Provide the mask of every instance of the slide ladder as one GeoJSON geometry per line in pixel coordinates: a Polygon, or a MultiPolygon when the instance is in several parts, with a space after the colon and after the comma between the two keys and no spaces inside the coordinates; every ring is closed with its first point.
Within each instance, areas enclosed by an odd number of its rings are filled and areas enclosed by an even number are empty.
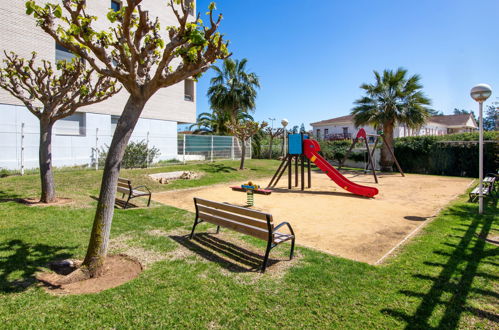
{"type": "Polygon", "coordinates": [[[372,197],[378,194],[378,190],[377,188],[360,185],[349,180],[345,177],[322,157],[317,153],[321,150],[318,142],[314,140],[305,139],[303,143],[305,156],[309,159],[325,173],[339,186],[345,190],[355,194],[367,197],[372,197]]]}

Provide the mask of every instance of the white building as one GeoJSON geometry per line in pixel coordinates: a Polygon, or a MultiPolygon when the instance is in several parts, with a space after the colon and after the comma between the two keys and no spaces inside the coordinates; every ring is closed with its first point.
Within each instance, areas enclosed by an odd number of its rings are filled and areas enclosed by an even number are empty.
{"type": "MultiPolygon", "coordinates": [[[[88,164],[92,162],[94,155],[94,148],[109,145],[116,124],[128,97],[128,93],[123,89],[120,93],[103,102],[82,108],[73,116],[60,120],[55,124],[52,149],[54,166],[66,166],[88,164]]],[[[194,80],[187,80],[183,82],[159,91],[149,100],[135,129],[132,140],[148,140],[150,145],[161,150],[159,160],[177,158],[177,123],[193,123],[196,119],[196,100],[194,80]]],[[[26,15],[24,1],[12,1],[0,0],[0,59],[3,59],[3,51],[12,51],[27,59],[33,51],[37,52],[38,58],[48,60],[55,64],[55,60],[73,56],[67,50],[56,44],[54,40],[37,26],[33,17],[26,15]]],[[[38,167],[38,119],[25,108],[20,101],[4,90],[0,88],[0,168],[19,169],[19,156],[21,145],[21,127],[24,123],[24,162],[26,168],[38,167]]],[[[176,19],[164,0],[149,0],[144,2],[142,8],[149,11],[152,19],[158,15],[163,27],[176,24],[176,19]]],[[[105,16],[110,9],[118,9],[122,1],[112,0],[88,1],[87,12],[98,16],[97,27],[104,29],[109,25],[105,16]]]]}
{"type": "MultiPolygon", "coordinates": [[[[419,129],[410,129],[403,125],[397,124],[394,129],[394,137],[418,136],[425,135],[441,135],[464,132],[471,132],[477,130],[478,126],[475,120],[471,114],[465,114],[461,115],[451,115],[433,116],[419,129]]],[[[367,126],[355,127],[353,120],[353,115],[343,116],[312,123],[310,124],[313,128],[313,135],[318,139],[331,139],[331,140],[355,138],[356,133],[361,127],[365,129],[368,134],[376,134],[376,130],[371,126],[367,126]]]]}

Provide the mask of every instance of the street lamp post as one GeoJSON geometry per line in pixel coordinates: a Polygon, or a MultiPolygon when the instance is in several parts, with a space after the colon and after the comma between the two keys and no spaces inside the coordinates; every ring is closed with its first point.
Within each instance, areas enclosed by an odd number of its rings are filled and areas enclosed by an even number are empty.
{"type": "Polygon", "coordinates": [[[288,124],[289,123],[287,119],[285,118],[281,120],[281,123],[283,127],[283,157],[287,156],[286,155],[286,137],[287,133],[286,131],[286,127],[288,124]]]}
{"type": "Polygon", "coordinates": [[[486,84],[480,84],[473,87],[470,92],[470,96],[479,103],[479,214],[483,214],[483,191],[482,193],[483,185],[483,102],[487,100],[490,96],[492,94],[492,90],[490,86],[486,84]]]}

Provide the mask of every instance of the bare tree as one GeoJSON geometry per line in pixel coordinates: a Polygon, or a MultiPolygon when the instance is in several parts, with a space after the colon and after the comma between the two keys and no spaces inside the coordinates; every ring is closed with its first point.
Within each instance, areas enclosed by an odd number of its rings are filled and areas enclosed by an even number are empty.
{"type": "Polygon", "coordinates": [[[8,91],[15,97],[22,101],[28,110],[38,118],[40,127],[39,162],[41,181],[41,195],[40,202],[51,203],[56,200],[56,194],[52,168],[52,162],[51,141],[53,126],[57,120],[64,118],[73,114],[78,108],[105,100],[119,91],[114,80],[103,76],[93,77],[94,70],[87,70],[82,60],[76,59],[71,62],[61,61],[57,63],[57,68],[53,68],[51,63],[45,60],[41,60],[41,66],[36,66],[36,53],[33,53],[31,59],[26,60],[13,53],[7,54],[5,51],[4,68],[0,68],[0,86],[8,91]]]}
{"type": "Polygon", "coordinates": [[[245,121],[242,120],[238,121],[230,121],[227,125],[236,138],[238,138],[241,143],[241,153],[240,170],[243,170],[244,168],[246,149],[246,143],[249,139],[267,126],[266,122],[259,123],[254,121],[245,121]]]}
{"type": "Polygon", "coordinates": [[[267,127],[265,128],[265,132],[269,137],[270,138],[269,145],[269,159],[272,159],[273,145],[273,141],[276,137],[277,138],[283,133],[284,129],[282,128],[273,129],[272,127],[267,127]]]}
{"type": "Polygon", "coordinates": [[[123,7],[117,12],[110,10],[106,17],[112,24],[108,30],[100,31],[95,29],[96,16],[89,14],[86,9],[87,0],[62,0],[62,7],[56,3],[48,3],[41,6],[32,1],[27,2],[27,14],[33,14],[41,28],[59,43],[84,59],[99,73],[117,79],[130,94],[117,125],[107,156],[94,223],[86,256],[82,266],[77,274],[71,275],[69,281],[101,275],[107,253],[114,208],[117,181],[125,148],[147,101],[160,89],[176,84],[190,77],[199,77],[214,61],[228,57],[228,44],[217,30],[222,18],[221,14],[216,20],[213,16],[216,4],[210,3],[208,14],[208,26],[204,26],[199,14],[195,17],[189,16],[193,5],[192,1],[182,0],[166,0],[176,19],[176,25],[166,27],[167,41],[162,38],[159,18],[151,20],[148,11],[141,9],[142,0],[126,0],[123,7]]]}

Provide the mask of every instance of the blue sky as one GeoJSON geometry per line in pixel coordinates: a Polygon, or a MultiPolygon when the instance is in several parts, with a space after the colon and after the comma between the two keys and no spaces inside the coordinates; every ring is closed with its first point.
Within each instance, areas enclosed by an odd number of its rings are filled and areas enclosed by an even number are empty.
{"type": "MultiPolygon", "coordinates": [[[[349,114],[355,100],[362,94],[359,84],[373,81],[372,70],[395,69],[400,66],[408,69],[410,74],[416,73],[421,75],[425,93],[432,99],[434,109],[450,114],[454,108],[476,109],[476,104],[468,97],[471,86],[482,82],[490,84],[496,91],[491,99],[499,96],[499,0],[466,1],[462,0],[356,0],[346,1],[324,0],[320,1],[304,0],[217,0],[217,9],[224,14],[221,30],[231,42],[230,48],[235,59],[248,58],[249,69],[259,75],[262,87],[259,91],[255,116],[257,120],[280,119],[287,118],[292,126],[316,121],[349,114]]],[[[197,103],[198,113],[210,110],[206,94],[211,75],[210,71],[199,80],[197,103]]],[[[197,0],[197,9],[204,15],[210,0],[197,0]]]]}

